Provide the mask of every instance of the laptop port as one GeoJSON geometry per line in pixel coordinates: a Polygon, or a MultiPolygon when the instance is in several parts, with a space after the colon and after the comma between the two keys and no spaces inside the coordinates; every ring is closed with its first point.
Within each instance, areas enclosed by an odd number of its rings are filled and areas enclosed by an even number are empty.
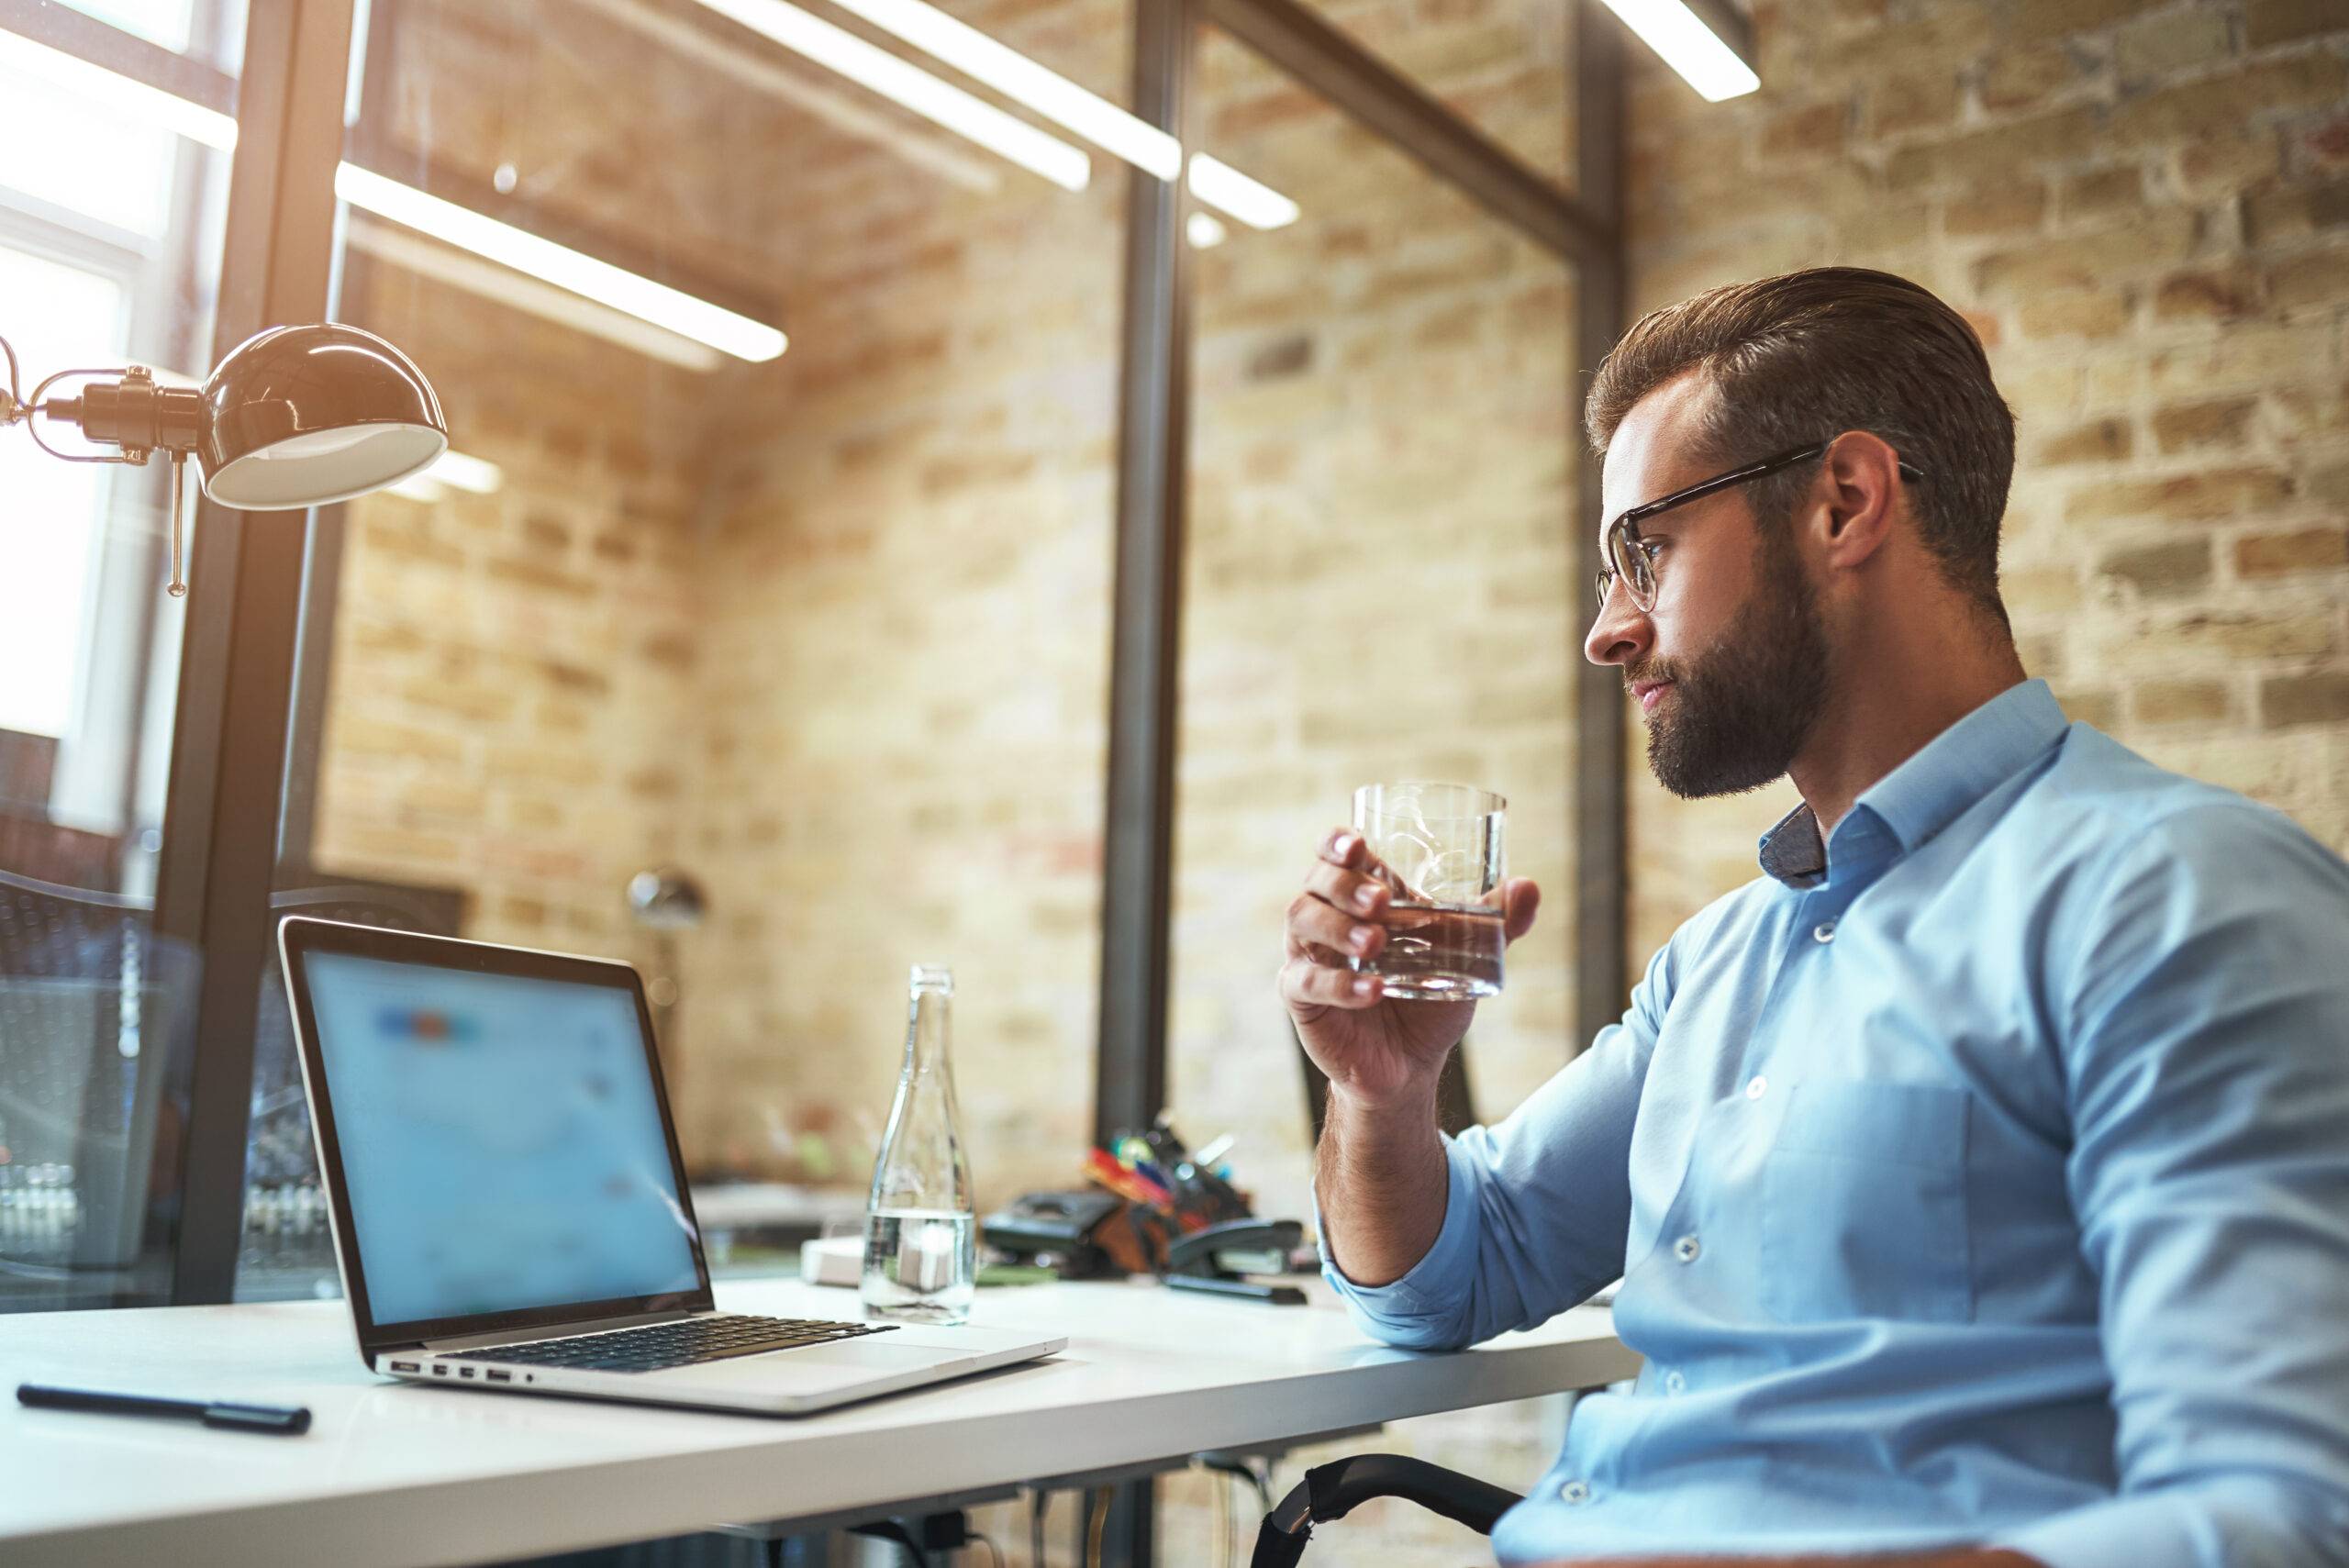
{"type": "Polygon", "coordinates": [[[415,1373],[420,1369],[418,1363],[408,1362],[394,1361],[389,1363],[392,1371],[395,1372],[415,1373]]]}
{"type": "Polygon", "coordinates": [[[506,1383],[510,1383],[513,1379],[513,1374],[509,1372],[495,1370],[489,1370],[484,1373],[484,1376],[487,1381],[506,1383]]]}
{"type": "Polygon", "coordinates": [[[470,1380],[475,1377],[475,1369],[470,1366],[460,1367],[459,1373],[460,1377],[470,1380]]]}
{"type": "Polygon", "coordinates": [[[444,1377],[448,1375],[449,1368],[445,1365],[436,1364],[431,1367],[432,1374],[437,1377],[444,1377]]]}

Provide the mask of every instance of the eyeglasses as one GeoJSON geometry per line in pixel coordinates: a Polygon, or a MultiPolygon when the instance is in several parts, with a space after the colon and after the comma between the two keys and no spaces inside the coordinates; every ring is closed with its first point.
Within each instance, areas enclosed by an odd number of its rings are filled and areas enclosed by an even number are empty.
{"type": "MultiPolygon", "coordinates": [[[[1604,541],[1609,563],[1596,574],[1597,600],[1603,610],[1619,578],[1626,584],[1635,606],[1643,612],[1653,609],[1657,593],[1653,542],[1641,539],[1640,523],[1694,501],[1820,456],[1832,445],[1832,439],[1809,444],[1728,472],[1623,512],[1608,525],[1604,541]]],[[[1913,484],[1923,479],[1922,470],[1903,460],[1898,462],[1899,473],[1913,484]]]]}

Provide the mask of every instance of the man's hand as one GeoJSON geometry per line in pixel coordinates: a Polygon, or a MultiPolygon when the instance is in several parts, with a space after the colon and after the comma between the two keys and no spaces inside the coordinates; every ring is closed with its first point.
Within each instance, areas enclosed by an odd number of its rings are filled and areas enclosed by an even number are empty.
{"type": "MultiPolygon", "coordinates": [[[[1303,890],[1287,908],[1285,960],[1279,984],[1308,1055],[1329,1078],[1333,1091],[1375,1106],[1432,1097],[1433,1084],[1450,1051],[1464,1034],[1474,1012],[1474,1002],[1398,1001],[1384,996],[1379,976],[1350,973],[1347,959],[1374,957],[1385,947],[1394,892],[1358,832],[1340,828],[1327,836],[1303,890]]],[[[1512,942],[1531,929],[1538,908],[1540,890],[1528,879],[1512,879],[1501,889],[1505,934],[1512,942]]]]}

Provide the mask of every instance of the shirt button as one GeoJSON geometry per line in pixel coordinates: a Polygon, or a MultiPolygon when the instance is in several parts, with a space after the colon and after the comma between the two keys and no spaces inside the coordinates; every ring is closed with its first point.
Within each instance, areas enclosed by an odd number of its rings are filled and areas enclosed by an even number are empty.
{"type": "Polygon", "coordinates": [[[1818,925],[1812,933],[1816,941],[1822,944],[1831,942],[1833,939],[1835,931],[1835,922],[1830,920],[1818,925]]]}
{"type": "Polygon", "coordinates": [[[1668,1373],[1664,1379],[1664,1386],[1668,1394],[1676,1396],[1685,1393],[1687,1388],[1687,1381],[1684,1373],[1676,1369],[1668,1373]]]}
{"type": "Polygon", "coordinates": [[[1693,1233],[1678,1238],[1674,1246],[1675,1256],[1682,1262],[1689,1263],[1698,1260],[1701,1251],[1698,1237],[1693,1233]]]}
{"type": "Polygon", "coordinates": [[[1559,1496],[1564,1504],[1577,1506],[1586,1503],[1591,1496],[1591,1489],[1586,1482],[1578,1479],[1566,1481],[1560,1488],[1559,1496]]]}
{"type": "Polygon", "coordinates": [[[1752,1101],[1757,1101],[1764,1096],[1767,1089],[1767,1081],[1765,1075],[1757,1074],[1747,1083],[1744,1090],[1745,1097],[1752,1101]]]}

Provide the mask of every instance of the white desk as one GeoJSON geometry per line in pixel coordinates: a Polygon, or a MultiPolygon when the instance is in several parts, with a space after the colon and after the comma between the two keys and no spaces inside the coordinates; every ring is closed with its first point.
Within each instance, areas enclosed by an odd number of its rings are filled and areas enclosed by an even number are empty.
{"type": "MultiPolygon", "coordinates": [[[[0,1317],[0,1559],[14,1568],[69,1563],[463,1564],[690,1532],[729,1521],[821,1518],[895,1502],[969,1493],[1601,1385],[1633,1374],[1639,1360],[1614,1339],[1609,1312],[1593,1307],[1461,1355],[1418,1355],[1369,1345],[1317,1281],[1307,1308],[1213,1299],[1141,1284],[1062,1284],[983,1292],[981,1321],[1067,1332],[1070,1347],[1054,1359],[792,1421],[388,1384],[362,1368],[340,1301],[0,1317]],[[18,1381],[310,1407],[312,1431],[292,1439],[216,1431],[187,1423],[22,1408],[13,1401],[18,1381]]],[[[718,1283],[721,1308],[817,1317],[854,1316],[849,1293],[763,1280],[718,1283]]]]}

